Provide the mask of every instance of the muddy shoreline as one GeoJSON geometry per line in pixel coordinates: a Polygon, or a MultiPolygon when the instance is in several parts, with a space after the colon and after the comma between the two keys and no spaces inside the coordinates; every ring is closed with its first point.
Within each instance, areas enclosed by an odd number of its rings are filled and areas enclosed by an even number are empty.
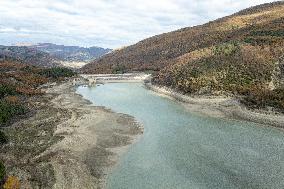
{"type": "Polygon", "coordinates": [[[125,152],[128,146],[137,140],[143,131],[142,127],[137,123],[133,117],[124,114],[116,113],[103,107],[98,107],[94,106],[80,95],[75,93],[75,87],[69,82],[47,90],[47,93],[55,93],[60,95],[52,100],[53,105],[59,107],[64,107],[70,111],[72,116],[62,124],[57,125],[56,135],[64,136],[64,139],[54,145],[45,152],[59,155],[52,157],[51,161],[54,168],[56,181],[53,188],[105,188],[105,183],[106,175],[118,160],[120,155],[125,152]]]}
{"type": "Polygon", "coordinates": [[[117,113],[103,107],[98,107],[93,105],[78,94],[71,80],[60,84],[54,84],[45,86],[46,94],[42,97],[37,102],[41,107],[34,115],[27,119],[23,119],[6,129],[6,133],[11,137],[10,143],[2,148],[0,152],[0,157],[5,163],[7,174],[16,176],[21,181],[21,188],[48,188],[59,189],[66,188],[71,189],[84,188],[88,189],[105,188],[105,182],[106,176],[116,164],[122,154],[126,151],[130,144],[134,143],[143,134],[143,128],[134,118],[128,115],[117,113]]]}
{"type": "Polygon", "coordinates": [[[279,128],[284,130],[284,115],[278,115],[273,112],[269,113],[258,112],[248,109],[244,106],[239,103],[236,99],[229,97],[192,97],[181,94],[166,87],[164,87],[153,85],[149,82],[143,84],[148,89],[153,91],[160,95],[162,95],[182,103],[181,104],[190,111],[191,111],[207,115],[207,116],[220,117],[224,117],[232,119],[244,120],[253,122],[261,124],[267,126],[271,126],[279,128]]]}
{"type": "MultiPolygon", "coordinates": [[[[11,139],[10,143],[2,148],[0,152],[0,157],[4,162],[6,166],[8,175],[13,175],[20,179],[22,188],[66,188],[71,189],[84,188],[88,189],[97,188],[105,188],[106,181],[106,177],[116,164],[123,153],[127,151],[128,147],[139,139],[143,132],[143,128],[132,116],[114,112],[104,107],[97,107],[77,93],[74,85],[74,81],[70,80],[60,84],[50,84],[43,87],[46,92],[44,96],[38,99],[36,103],[40,107],[35,114],[27,119],[20,120],[9,127],[5,131],[11,139]]],[[[190,111],[204,114],[209,116],[230,118],[250,121],[259,123],[269,126],[274,126],[283,129],[284,125],[284,115],[265,114],[249,110],[242,106],[234,99],[225,97],[211,98],[194,98],[177,93],[167,88],[155,86],[150,83],[145,83],[146,88],[159,94],[178,101],[190,111]]],[[[76,85],[83,85],[89,83],[82,78],[77,78],[76,85]]]]}

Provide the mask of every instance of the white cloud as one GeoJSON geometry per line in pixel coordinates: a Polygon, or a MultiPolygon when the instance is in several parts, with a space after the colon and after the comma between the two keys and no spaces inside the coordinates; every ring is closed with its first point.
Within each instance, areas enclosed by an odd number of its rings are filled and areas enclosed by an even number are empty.
{"type": "Polygon", "coordinates": [[[20,42],[53,42],[61,44],[73,45],[90,46],[94,45],[115,48],[121,46],[132,44],[144,38],[161,33],[170,31],[184,27],[200,24],[235,12],[244,8],[270,1],[268,0],[202,0],[204,1],[196,0],[0,0],[0,44],[10,44],[20,42]]]}

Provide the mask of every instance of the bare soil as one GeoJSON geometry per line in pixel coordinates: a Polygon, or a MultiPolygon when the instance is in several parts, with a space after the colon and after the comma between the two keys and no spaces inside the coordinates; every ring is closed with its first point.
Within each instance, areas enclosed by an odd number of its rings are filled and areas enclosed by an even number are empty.
{"type": "Polygon", "coordinates": [[[46,89],[46,95],[35,100],[39,107],[35,114],[28,119],[20,120],[9,127],[5,128],[5,133],[9,136],[10,140],[9,144],[2,147],[0,154],[0,159],[4,161],[8,175],[13,175],[19,177],[21,184],[21,188],[64,188],[68,189],[87,188],[104,188],[106,175],[116,163],[120,155],[127,150],[127,147],[134,142],[142,134],[143,130],[141,126],[130,116],[113,112],[103,107],[92,106],[91,103],[84,99],[76,93],[71,81],[66,83],[51,86],[46,89]]]}

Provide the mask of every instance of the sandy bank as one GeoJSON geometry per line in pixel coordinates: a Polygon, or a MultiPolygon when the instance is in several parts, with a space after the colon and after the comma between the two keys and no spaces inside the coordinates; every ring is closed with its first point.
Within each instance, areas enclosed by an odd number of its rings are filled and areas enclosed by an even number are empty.
{"type": "MultiPolygon", "coordinates": [[[[113,112],[103,107],[96,107],[76,93],[73,81],[68,81],[62,84],[50,84],[42,87],[47,91],[45,95],[34,100],[39,107],[31,117],[22,120],[5,129],[6,134],[11,138],[9,145],[3,146],[0,151],[0,158],[5,164],[8,175],[13,175],[20,179],[21,188],[43,188],[66,189],[79,189],[77,188],[89,189],[104,188],[106,175],[116,163],[121,154],[126,151],[129,145],[136,141],[143,131],[143,128],[130,116],[113,112]]],[[[82,85],[87,81],[78,78],[82,85]]]]}
{"type": "Polygon", "coordinates": [[[51,161],[54,168],[55,178],[55,183],[53,188],[66,188],[70,189],[74,188],[104,188],[104,183],[105,175],[108,171],[116,162],[119,156],[126,146],[132,143],[142,131],[141,127],[132,117],[122,114],[115,113],[102,107],[97,107],[93,106],[76,93],[70,82],[48,89],[46,93],[58,95],[51,102],[53,107],[64,109],[69,112],[70,117],[58,125],[54,134],[65,137],[61,141],[55,144],[41,155],[56,154],[51,157],[51,161]]]}
{"type": "Polygon", "coordinates": [[[178,93],[169,88],[152,85],[151,83],[145,83],[146,88],[156,92],[161,95],[163,95],[179,101],[188,109],[192,111],[208,115],[208,116],[221,117],[226,117],[230,118],[235,119],[245,120],[265,125],[270,126],[278,127],[284,129],[284,115],[278,115],[271,113],[265,113],[249,110],[238,102],[236,99],[228,97],[211,97],[213,98],[207,97],[192,97],[178,93]]]}

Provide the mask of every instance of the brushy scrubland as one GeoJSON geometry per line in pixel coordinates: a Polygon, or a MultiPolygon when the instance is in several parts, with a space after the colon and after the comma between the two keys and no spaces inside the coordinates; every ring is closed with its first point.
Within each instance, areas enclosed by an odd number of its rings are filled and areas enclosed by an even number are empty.
{"type": "MultiPolygon", "coordinates": [[[[10,125],[15,121],[19,119],[28,115],[36,110],[37,106],[34,99],[40,97],[44,92],[38,87],[49,82],[54,82],[62,80],[66,77],[71,77],[75,75],[74,71],[64,68],[42,68],[31,66],[21,63],[13,61],[0,61],[0,148],[4,150],[3,146],[10,141],[14,142],[18,140],[21,140],[20,135],[21,128],[17,128],[17,135],[6,135],[6,132],[10,133],[14,129],[9,129],[10,125]],[[17,138],[9,138],[8,136],[13,137],[17,138]]],[[[19,180],[15,177],[6,175],[4,164],[0,161],[0,188],[4,187],[9,188],[10,186],[19,185],[19,180]]],[[[31,140],[27,135],[25,139],[31,140]]],[[[17,153],[21,153],[19,149],[17,153]]]]}
{"type": "Polygon", "coordinates": [[[61,80],[62,78],[75,76],[75,74],[72,70],[65,68],[58,68],[60,67],[52,68],[41,68],[27,65],[15,62],[5,61],[0,62],[0,74],[1,72],[0,81],[0,126],[5,126],[14,116],[19,115],[25,114],[32,105],[28,103],[30,103],[29,98],[37,95],[41,95],[44,93],[38,88],[39,86],[48,82],[53,82],[57,80],[61,80]]]}
{"type": "Polygon", "coordinates": [[[82,71],[88,73],[119,73],[137,71],[147,71],[151,70],[156,72],[153,76],[153,83],[157,85],[161,85],[169,87],[189,95],[218,95],[222,94],[231,95],[235,95],[241,98],[241,102],[253,108],[264,108],[271,109],[271,107],[284,113],[284,100],[283,95],[284,81],[284,62],[281,58],[284,54],[284,1],[266,4],[246,9],[238,13],[208,23],[204,25],[181,29],[176,31],[152,37],[144,40],[136,44],[106,55],[92,63],[85,66],[82,71]]]}

